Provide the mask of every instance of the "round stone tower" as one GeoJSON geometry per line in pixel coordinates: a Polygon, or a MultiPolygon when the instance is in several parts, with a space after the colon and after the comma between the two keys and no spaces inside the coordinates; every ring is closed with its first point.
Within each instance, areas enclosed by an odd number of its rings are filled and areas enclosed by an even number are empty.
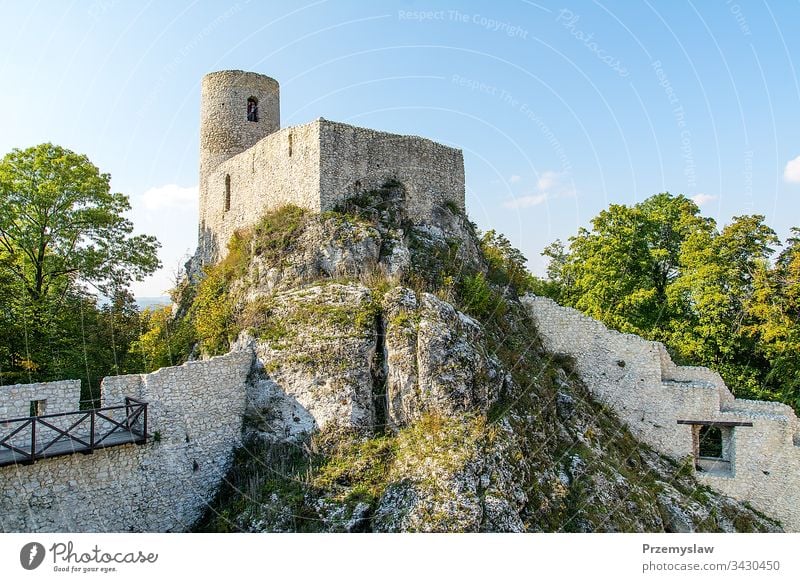
{"type": "Polygon", "coordinates": [[[234,70],[209,73],[203,77],[201,92],[200,151],[201,179],[203,170],[210,171],[227,159],[247,149],[264,137],[280,129],[280,114],[279,85],[277,81],[267,76],[255,73],[234,70]]]}
{"type": "MultiPolygon", "coordinates": [[[[261,74],[236,70],[212,72],[203,77],[201,85],[200,154],[199,188],[200,192],[200,228],[199,239],[201,255],[207,254],[209,244],[206,220],[212,194],[208,189],[209,177],[222,162],[246,150],[263,138],[280,129],[280,110],[279,85],[276,80],[261,74]]],[[[216,196],[224,196],[224,192],[216,191],[216,196]]]]}

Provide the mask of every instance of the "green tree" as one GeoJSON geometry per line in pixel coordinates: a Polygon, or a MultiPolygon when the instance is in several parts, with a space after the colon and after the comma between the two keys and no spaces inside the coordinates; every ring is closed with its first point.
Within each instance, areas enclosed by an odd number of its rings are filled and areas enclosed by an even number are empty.
{"type": "Polygon", "coordinates": [[[758,322],[754,317],[751,306],[754,300],[759,273],[767,269],[769,259],[778,240],[776,235],[765,223],[762,215],[736,217],[718,233],[714,232],[691,237],[684,246],[681,256],[681,275],[671,290],[685,302],[687,317],[672,321],[672,336],[667,341],[687,359],[716,368],[740,396],[767,397],[761,388],[768,363],[760,356],[758,322]]]}
{"type": "Polygon", "coordinates": [[[581,229],[577,236],[571,238],[569,252],[558,267],[563,286],[562,297],[564,303],[577,308],[619,330],[662,340],[668,332],[670,318],[685,314],[684,306],[674,301],[669,288],[679,276],[681,249],[691,236],[708,235],[714,228],[713,220],[699,216],[698,206],[685,197],[662,192],[634,206],[612,205],[592,220],[592,230],[581,229]]]}
{"type": "Polygon", "coordinates": [[[767,390],[779,394],[782,400],[800,409],[800,229],[794,228],[783,250],[772,268],[764,264],[760,265],[754,278],[754,290],[748,313],[755,319],[746,330],[759,339],[759,351],[769,363],[765,381],[767,390]]]}
{"type": "Polygon", "coordinates": [[[531,285],[531,276],[526,267],[527,260],[520,250],[514,247],[504,235],[493,230],[489,230],[481,236],[480,243],[483,254],[488,264],[488,277],[491,282],[502,287],[512,287],[518,294],[524,294],[531,285]]]}
{"type": "Polygon", "coordinates": [[[0,161],[0,248],[4,250],[2,268],[16,279],[34,304],[55,293],[63,293],[70,283],[79,281],[91,284],[103,292],[110,293],[113,289],[124,288],[133,280],[140,280],[160,267],[157,252],[159,245],[154,237],[145,235],[132,236],[133,224],[122,215],[131,208],[126,195],[110,192],[110,174],[101,173],[85,156],[48,143],[23,150],[15,149],[0,161]]]}
{"type": "Polygon", "coordinates": [[[123,214],[131,208],[127,196],[110,191],[110,175],[101,172],[84,156],[49,143],[22,150],[16,149],[0,160],[0,287],[3,308],[0,314],[6,326],[0,336],[0,355],[5,363],[0,372],[5,378],[18,381],[48,380],[57,377],[84,377],[90,385],[102,374],[123,370],[120,363],[129,340],[123,338],[138,326],[138,316],[132,314],[132,298],[127,291],[129,284],[155,271],[160,265],[157,256],[158,243],[153,236],[133,235],[133,225],[123,214]],[[90,286],[113,300],[109,307],[100,308],[94,296],[86,294],[90,286]],[[120,337],[112,326],[127,330],[120,337]],[[103,352],[86,355],[96,347],[103,352]]]}

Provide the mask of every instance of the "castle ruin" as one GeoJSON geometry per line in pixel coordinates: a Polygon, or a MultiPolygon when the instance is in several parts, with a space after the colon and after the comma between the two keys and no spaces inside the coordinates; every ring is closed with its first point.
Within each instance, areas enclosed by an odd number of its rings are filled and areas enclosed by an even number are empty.
{"type": "Polygon", "coordinates": [[[235,231],[252,225],[268,211],[290,203],[315,212],[333,210],[346,199],[363,191],[379,188],[390,180],[401,183],[406,197],[404,205],[408,216],[416,222],[432,222],[436,210],[448,201],[463,211],[465,207],[464,163],[462,151],[420,137],[393,134],[320,119],[300,125],[280,129],[280,102],[278,81],[260,74],[240,71],[221,71],[207,74],[202,80],[200,134],[200,214],[198,256],[201,264],[211,264],[224,256],[228,242],[235,231]]]}
{"type": "MultiPolygon", "coordinates": [[[[102,385],[102,408],[87,415],[79,409],[80,383],[73,381],[0,387],[0,531],[182,531],[189,528],[209,502],[232,463],[234,449],[241,443],[242,422],[247,404],[246,384],[254,354],[248,349],[205,361],[164,368],[151,374],[106,378],[102,385]],[[106,436],[127,433],[131,440],[102,448],[95,440],[98,419],[106,436]],[[33,458],[63,440],[78,448],[33,458]],[[149,405],[149,425],[138,427],[141,406],[149,405]]],[[[461,151],[419,137],[396,135],[319,119],[306,124],[280,129],[279,84],[267,76],[239,71],[222,71],[204,76],[201,102],[199,263],[210,265],[225,255],[227,243],[237,229],[250,227],[266,212],[290,203],[317,212],[332,210],[349,197],[394,181],[402,183],[408,217],[417,222],[435,222],[437,209],[448,202],[464,210],[464,165],[461,151]]],[[[638,439],[675,461],[692,460],[698,481],[781,520],[785,529],[800,532],[800,422],[788,405],[735,399],[718,374],[705,368],[675,366],[661,344],[608,330],[602,323],[539,296],[523,299],[549,352],[572,355],[579,375],[597,400],[612,408],[638,439]],[[701,437],[717,447],[703,450],[701,437]]]]}

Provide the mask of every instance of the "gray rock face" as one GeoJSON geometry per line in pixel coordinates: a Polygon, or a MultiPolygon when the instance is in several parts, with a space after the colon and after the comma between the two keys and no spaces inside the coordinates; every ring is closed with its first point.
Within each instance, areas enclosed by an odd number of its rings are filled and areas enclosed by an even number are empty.
{"type": "Polygon", "coordinates": [[[254,255],[240,283],[242,344],[249,344],[257,356],[249,380],[244,439],[259,443],[251,450],[281,471],[262,471],[254,459],[230,479],[249,495],[247,503],[215,508],[245,531],[471,531],[774,531],[780,528],[750,509],[704,489],[679,466],[637,442],[612,411],[596,403],[569,363],[554,359],[542,350],[533,321],[513,294],[503,294],[503,322],[474,319],[441,297],[464,302],[445,272],[486,273],[478,241],[461,216],[442,208],[435,225],[411,225],[380,201],[370,211],[378,222],[339,214],[312,216],[279,255],[254,255]],[[456,261],[456,269],[443,270],[442,261],[456,261]],[[445,288],[439,297],[423,290],[445,288]]]}
{"type": "Polygon", "coordinates": [[[300,236],[283,250],[280,262],[268,254],[257,254],[251,259],[247,273],[240,283],[250,300],[255,296],[293,289],[308,282],[326,278],[356,276],[374,270],[380,258],[382,236],[375,228],[360,222],[343,220],[333,216],[312,216],[306,218],[300,236]]]}
{"type": "Polygon", "coordinates": [[[372,389],[372,362],[376,347],[375,318],[370,290],[358,285],[331,284],[304,288],[276,294],[268,300],[257,302],[250,307],[256,360],[250,383],[248,413],[255,430],[268,440],[295,439],[332,426],[364,432],[370,432],[376,423],[372,389]]]}
{"type": "Polygon", "coordinates": [[[496,400],[505,375],[497,361],[489,354],[482,337],[482,328],[475,320],[455,309],[449,304],[428,293],[424,293],[417,297],[410,289],[398,287],[386,294],[383,301],[388,377],[387,381],[388,417],[390,424],[396,428],[417,420],[425,412],[453,415],[470,411],[485,413],[496,400]]]}

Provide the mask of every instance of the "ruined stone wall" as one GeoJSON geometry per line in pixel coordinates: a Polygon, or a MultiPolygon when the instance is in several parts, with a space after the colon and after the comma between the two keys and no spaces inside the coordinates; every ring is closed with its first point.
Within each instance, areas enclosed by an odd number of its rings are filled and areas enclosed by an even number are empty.
{"type": "MultiPolygon", "coordinates": [[[[37,411],[40,416],[78,411],[80,405],[81,383],[78,379],[62,381],[15,385],[0,387],[0,419],[9,420],[20,418],[29,418],[32,401],[44,401],[43,410],[37,411]]],[[[0,423],[2,434],[16,433],[6,442],[10,445],[23,448],[31,447],[32,429],[25,425],[25,421],[14,422],[0,423]]],[[[53,430],[40,425],[36,438],[36,446],[43,446],[59,434],[53,430]]],[[[63,430],[67,429],[77,418],[69,416],[46,419],[50,424],[63,430]]]]}
{"type": "MultiPolygon", "coordinates": [[[[151,374],[105,378],[102,388],[103,406],[122,404],[126,395],[149,402],[148,431],[152,436],[146,445],[124,445],[96,451],[91,455],[77,454],[38,461],[34,464],[0,467],[0,532],[106,532],[139,531],[161,532],[186,530],[199,518],[231,465],[234,448],[239,444],[242,418],[245,407],[245,385],[252,358],[252,352],[242,351],[211,359],[163,369],[151,374]]],[[[8,393],[4,391],[2,402],[8,401],[8,393]]]]}
{"type": "Polygon", "coordinates": [[[380,187],[389,179],[395,179],[404,185],[407,191],[406,214],[416,222],[431,222],[432,209],[449,201],[463,211],[465,207],[465,191],[463,155],[461,151],[417,136],[397,135],[320,119],[320,176],[321,208],[325,210],[333,209],[342,200],[364,189],[368,190],[380,187]]]}
{"type": "Polygon", "coordinates": [[[31,401],[46,400],[43,414],[57,414],[78,410],[80,399],[81,383],[78,379],[53,382],[12,385],[0,387],[0,419],[9,419],[29,416],[31,401]]]}
{"type": "Polygon", "coordinates": [[[206,185],[207,191],[203,198],[205,210],[201,214],[200,237],[200,253],[205,264],[212,263],[226,254],[226,245],[236,230],[254,225],[267,212],[288,204],[292,204],[315,211],[320,210],[319,179],[319,123],[313,122],[308,124],[283,129],[269,135],[247,150],[219,164],[215,170],[209,174],[206,185]],[[226,211],[226,177],[230,177],[230,207],[226,211]]]}
{"type": "Polygon", "coordinates": [[[332,210],[345,199],[364,190],[379,188],[391,179],[401,182],[406,190],[405,213],[414,222],[437,222],[434,209],[449,201],[463,211],[465,203],[463,155],[461,151],[418,137],[391,134],[319,119],[310,123],[283,129],[267,136],[245,151],[218,164],[201,184],[200,256],[204,264],[212,263],[225,256],[227,243],[236,230],[254,225],[267,212],[288,204],[294,204],[314,212],[332,210]],[[227,196],[226,180],[230,180],[230,197],[227,196]]]}
{"type": "Polygon", "coordinates": [[[788,530],[800,531],[800,425],[792,409],[784,404],[736,399],[718,374],[708,368],[675,366],[662,344],[645,340],[638,336],[609,330],[600,322],[542,297],[528,296],[523,300],[535,322],[546,349],[552,353],[567,354],[574,358],[578,374],[596,399],[612,408],[637,438],[662,453],[681,461],[693,455],[693,430],[690,425],[678,424],[677,420],[751,422],[753,427],[739,426],[727,429],[728,439],[723,444],[728,461],[710,469],[696,471],[698,481],[734,498],[751,503],[755,508],[780,520],[788,530]]]}

